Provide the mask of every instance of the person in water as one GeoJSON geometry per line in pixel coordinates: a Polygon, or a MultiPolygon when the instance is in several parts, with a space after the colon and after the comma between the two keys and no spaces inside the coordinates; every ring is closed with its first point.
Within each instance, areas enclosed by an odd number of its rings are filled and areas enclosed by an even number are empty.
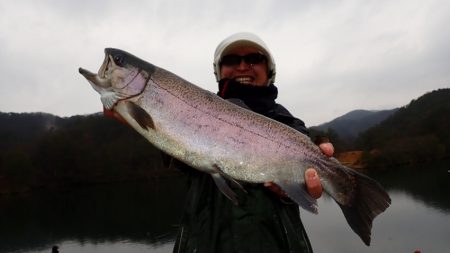
{"type": "MultiPolygon", "coordinates": [[[[298,205],[291,201],[279,187],[271,182],[260,184],[243,183],[246,193],[239,189],[233,184],[229,185],[238,196],[239,205],[235,205],[219,191],[210,175],[188,167],[185,165],[189,180],[186,204],[173,252],[219,253],[224,252],[268,252],[272,253],[285,252],[312,252],[312,247],[300,218],[298,205]]],[[[276,69],[275,62],[266,44],[256,35],[249,33],[238,33],[232,35],[224,40],[217,46],[214,56],[214,71],[219,87],[218,95],[238,105],[285,124],[307,135],[308,131],[303,121],[291,115],[289,111],[275,101],[279,92],[275,84],[276,69]]],[[[315,198],[319,198],[322,193],[322,186],[315,170],[311,168],[305,171],[305,182],[308,193],[315,198]]],[[[333,155],[334,149],[331,143],[318,143],[322,151],[329,156],[333,155]]]]}

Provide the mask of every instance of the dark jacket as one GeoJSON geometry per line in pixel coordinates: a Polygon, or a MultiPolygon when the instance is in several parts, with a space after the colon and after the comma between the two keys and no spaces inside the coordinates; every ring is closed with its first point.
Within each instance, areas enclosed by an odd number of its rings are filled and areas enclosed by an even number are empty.
{"type": "MultiPolygon", "coordinates": [[[[260,253],[265,252],[275,253],[282,252],[290,253],[295,252],[312,252],[311,246],[299,215],[299,207],[295,204],[288,200],[284,200],[261,184],[243,184],[245,189],[246,193],[232,184],[228,184],[238,196],[239,203],[237,207],[218,190],[211,176],[186,166],[183,170],[188,172],[190,181],[187,196],[187,201],[178,236],[174,248],[174,252],[220,253],[225,252],[241,253],[256,252],[260,253]]],[[[282,106],[274,102],[277,96],[277,88],[272,85],[268,87],[252,87],[233,82],[220,81],[218,95],[237,104],[248,108],[256,112],[286,124],[306,134],[307,132],[305,125],[302,121],[294,117],[282,106]]]]}

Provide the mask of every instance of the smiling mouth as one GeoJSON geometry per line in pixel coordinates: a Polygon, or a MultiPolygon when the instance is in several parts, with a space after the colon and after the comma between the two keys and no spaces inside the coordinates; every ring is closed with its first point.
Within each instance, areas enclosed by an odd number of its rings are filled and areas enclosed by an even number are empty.
{"type": "Polygon", "coordinates": [[[254,78],[249,76],[242,76],[234,78],[234,80],[240,83],[245,84],[252,84],[254,82],[254,78]]]}

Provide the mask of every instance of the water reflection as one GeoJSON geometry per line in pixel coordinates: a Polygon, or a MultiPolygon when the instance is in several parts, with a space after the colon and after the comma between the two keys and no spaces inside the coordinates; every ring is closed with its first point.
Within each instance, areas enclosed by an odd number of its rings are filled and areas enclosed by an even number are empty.
{"type": "Polygon", "coordinates": [[[389,190],[405,193],[417,200],[424,202],[424,204],[446,213],[450,212],[450,171],[450,161],[445,161],[428,164],[419,165],[412,167],[403,167],[388,171],[381,174],[371,175],[382,183],[383,186],[389,190]]]}
{"type": "Polygon", "coordinates": [[[180,179],[161,179],[157,181],[135,184],[126,184],[106,185],[91,187],[83,187],[63,192],[43,192],[19,196],[1,197],[0,202],[0,252],[28,251],[48,249],[45,252],[50,252],[51,246],[66,241],[76,242],[80,245],[101,245],[127,241],[130,245],[135,244],[152,245],[157,246],[172,241],[176,233],[176,225],[180,217],[184,199],[184,181],[180,179]]]}
{"type": "MultiPolygon", "coordinates": [[[[60,245],[60,253],[81,252],[150,252],[154,253],[171,252],[178,222],[184,202],[185,182],[183,178],[167,178],[143,183],[106,185],[91,187],[83,187],[62,192],[42,192],[20,196],[0,197],[0,252],[50,252],[53,245],[60,245]]],[[[315,252],[413,252],[418,249],[424,252],[443,252],[450,247],[449,237],[450,229],[450,162],[411,168],[400,168],[396,170],[374,175],[388,190],[392,200],[392,206],[375,220],[372,232],[372,243],[370,247],[366,247],[355,233],[351,231],[339,207],[326,195],[319,200],[319,216],[302,211],[302,217],[315,252]]]]}
{"type": "Polygon", "coordinates": [[[434,208],[422,205],[405,192],[390,191],[390,195],[392,199],[392,205],[385,212],[375,219],[372,231],[372,241],[370,247],[365,246],[357,235],[350,229],[337,205],[331,199],[327,198],[319,200],[319,215],[315,215],[302,211],[302,219],[306,228],[315,252],[351,252],[368,253],[391,252],[404,252],[411,253],[418,249],[422,252],[443,252],[450,247],[449,237],[450,233],[450,213],[437,212],[434,208]]]}
{"type": "Polygon", "coordinates": [[[450,183],[449,162],[441,162],[419,167],[405,167],[373,176],[387,189],[392,200],[392,204],[386,211],[376,218],[373,224],[371,247],[366,247],[356,234],[352,232],[341,212],[332,199],[326,196],[319,199],[319,215],[315,215],[302,211],[302,219],[306,227],[315,252],[357,252],[361,253],[378,252],[413,252],[417,250],[424,252],[447,252],[450,247],[449,237],[450,233],[450,183]]]}
{"type": "MultiPolygon", "coordinates": [[[[121,241],[113,242],[107,241],[99,243],[81,243],[77,241],[63,241],[59,243],[62,245],[59,249],[61,253],[78,253],[82,252],[85,253],[89,252],[104,253],[118,252],[135,253],[149,252],[154,253],[164,253],[171,252],[173,247],[173,243],[171,242],[160,244],[141,243],[132,241],[121,241]]],[[[28,251],[28,253],[48,253],[51,251],[49,249],[43,248],[44,249],[28,251]]]]}

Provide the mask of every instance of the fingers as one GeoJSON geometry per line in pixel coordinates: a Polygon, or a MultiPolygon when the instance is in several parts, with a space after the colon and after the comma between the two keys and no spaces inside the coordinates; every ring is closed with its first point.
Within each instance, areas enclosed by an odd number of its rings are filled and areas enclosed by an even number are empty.
{"type": "Polygon", "coordinates": [[[324,154],[329,157],[332,157],[334,153],[334,147],[332,143],[328,142],[327,143],[323,143],[319,144],[319,147],[324,154]]]}
{"type": "MultiPolygon", "coordinates": [[[[310,168],[305,171],[305,182],[307,190],[307,191],[313,198],[317,199],[321,197],[323,190],[323,188],[320,179],[316,170],[312,168],[310,168]]],[[[282,198],[287,197],[287,195],[279,186],[272,182],[265,182],[264,185],[266,187],[275,193],[282,198]]]]}
{"type": "Polygon", "coordinates": [[[308,192],[312,197],[317,199],[321,197],[323,190],[320,180],[320,179],[315,169],[310,168],[305,171],[305,179],[306,187],[308,192]]]}
{"type": "MultiPolygon", "coordinates": [[[[312,168],[310,168],[305,171],[305,181],[308,193],[312,196],[312,197],[317,199],[321,197],[323,190],[321,182],[316,170],[312,168]]],[[[324,154],[329,157],[332,157],[334,153],[334,147],[332,143],[329,142],[319,143],[319,147],[324,154]]]]}
{"type": "MultiPolygon", "coordinates": [[[[312,197],[317,199],[321,197],[323,189],[320,179],[316,170],[312,168],[310,168],[305,171],[305,182],[307,191],[312,197]]],[[[332,143],[328,142],[323,142],[318,145],[322,152],[327,156],[332,157],[334,153],[334,147],[332,143]]],[[[277,194],[278,196],[283,197],[287,197],[287,195],[279,186],[272,182],[265,182],[264,185],[266,187],[277,194]]]]}

